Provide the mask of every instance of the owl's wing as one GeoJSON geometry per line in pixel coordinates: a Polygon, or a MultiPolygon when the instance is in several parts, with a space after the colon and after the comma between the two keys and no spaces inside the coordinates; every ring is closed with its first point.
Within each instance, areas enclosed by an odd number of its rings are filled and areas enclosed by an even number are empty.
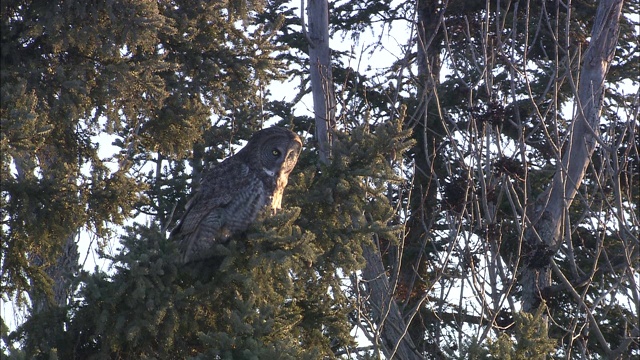
{"type": "Polygon", "coordinates": [[[250,185],[246,175],[249,169],[245,164],[235,161],[226,161],[204,174],[199,188],[188,202],[184,213],[178,224],[171,232],[171,237],[177,241],[181,253],[185,262],[194,259],[194,255],[200,254],[211,248],[211,246],[221,239],[223,228],[227,219],[227,207],[238,194],[250,185]]]}

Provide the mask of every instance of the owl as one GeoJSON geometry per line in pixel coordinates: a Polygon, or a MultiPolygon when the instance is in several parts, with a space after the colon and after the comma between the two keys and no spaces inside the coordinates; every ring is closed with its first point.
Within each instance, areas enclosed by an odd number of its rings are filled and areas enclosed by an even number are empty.
{"type": "Polygon", "coordinates": [[[177,225],[171,232],[171,238],[177,242],[184,263],[209,257],[212,246],[218,243],[224,244],[234,235],[245,231],[263,209],[274,212],[280,208],[284,189],[287,184],[289,175],[295,166],[302,147],[301,138],[290,130],[280,127],[271,127],[257,132],[252,136],[244,148],[218,165],[203,174],[199,187],[187,204],[185,212],[177,225]]]}

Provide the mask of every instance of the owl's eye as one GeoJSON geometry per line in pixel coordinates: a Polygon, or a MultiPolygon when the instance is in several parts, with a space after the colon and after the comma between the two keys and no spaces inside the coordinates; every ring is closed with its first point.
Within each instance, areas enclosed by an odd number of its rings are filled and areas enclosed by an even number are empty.
{"type": "Polygon", "coordinates": [[[272,151],[272,155],[275,157],[279,157],[281,154],[281,152],[277,149],[273,149],[272,151]]]}

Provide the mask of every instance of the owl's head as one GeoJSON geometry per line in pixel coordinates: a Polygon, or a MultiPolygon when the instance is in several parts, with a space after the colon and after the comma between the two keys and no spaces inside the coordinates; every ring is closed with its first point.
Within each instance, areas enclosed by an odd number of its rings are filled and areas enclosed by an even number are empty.
{"type": "Polygon", "coordinates": [[[299,136],[293,132],[285,128],[279,127],[271,127],[257,132],[253,135],[243,150],[246,151],[245,156],[249,156],[249,162],[256,167],[271,176],[287,176],[293,169],[296,163],[302,147],[302,142],[299,136]]]}

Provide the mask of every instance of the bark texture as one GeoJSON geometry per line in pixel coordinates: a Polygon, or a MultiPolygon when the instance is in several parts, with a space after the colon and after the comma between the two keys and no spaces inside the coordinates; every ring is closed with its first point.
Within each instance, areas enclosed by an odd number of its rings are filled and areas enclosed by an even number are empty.
{"type": "Polygon", "coordinates": [[[523,289],[523,310],[534,313],[543,298],[542,294],[551,284],[551,260],[562,244],[561,230],[566,214],[574,199],[598,142],[598,128],[604,93],[604,81],[613,58],[619,34],[619,21],[623,0],[604,0],[599,3],[590,43],[584,55],[577,90],[576,104],[577,110],[569,131],[568,143],[564,148],[561,162],[548,189],[529,212],[530,225],[526,233],[526,243],[523,248],[524,266],[520,281],[523,289]]]}
{"type": "Polygon", "coordinates": [[[416,351],[416,347],[408,333],[408,328],[401,314],[399,307],[396,302],[392,297],[393,291],[390,287],[388,277],[383,265],[380,253],[371,246],[363,246],[363,254],[367,262],[366,266],[362,271],[362,275],[367,286],[369,298],[368,302],[375,322],[378,327],[378,332],[381,336],[380,342],[380,346],[386,358],[391,359],[421,359],[420,354],[416,351]]]}
{"type": "Polygon", "coordinates": [[[328,9],[328,0],[309,0],[307,4],[308,24],[309,30],[306,34],[309,45],[310,77],[311,81],[316,131],[316,136],[320,158],[323,163],[327,164],[331,156],[331,135],[335,125],[335,112],[336,104],[331,67],[331,51],[329,46],[328,9]]]}

